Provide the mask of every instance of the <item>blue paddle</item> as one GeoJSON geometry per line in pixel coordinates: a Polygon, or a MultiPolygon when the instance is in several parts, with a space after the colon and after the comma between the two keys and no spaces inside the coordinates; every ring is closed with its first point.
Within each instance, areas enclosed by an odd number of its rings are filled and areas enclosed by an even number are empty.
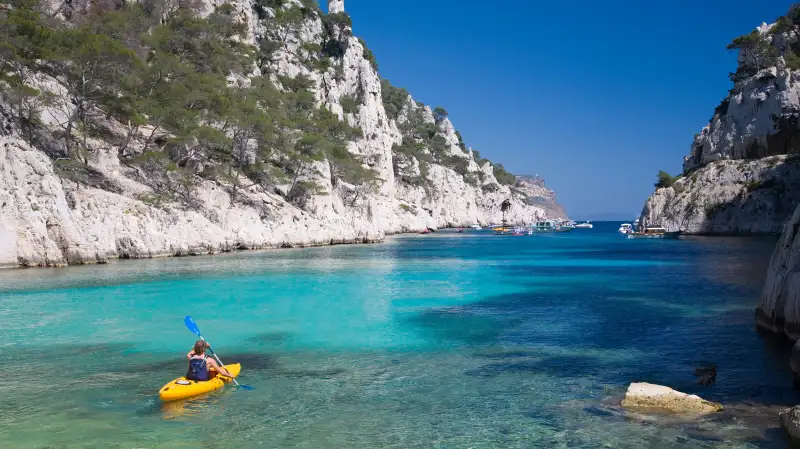
{"type": "MultiPolygon", "coordinates": [[[[194,321],[190,316],[185,316],[184,323],[188,329],[199,337],[202,341],[206,341],[202,336],[200,331],[197,325],[194,321]]],[[[208,349],[209,351],[220,365],[227,370],[220,358],[214,353],[209,344],[208,349]]],[[[237,387],[247,390],[252,390],[255,388],[245,385],[239,384],[235,378],[231,378],[237,387]]]]}

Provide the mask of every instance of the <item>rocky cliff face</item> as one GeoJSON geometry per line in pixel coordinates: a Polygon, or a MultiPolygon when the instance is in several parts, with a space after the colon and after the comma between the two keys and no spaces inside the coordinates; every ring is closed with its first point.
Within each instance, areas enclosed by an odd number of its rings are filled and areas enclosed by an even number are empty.
{"type": "MultiPolygon", "coordinates": [[[[493,165],[468,151],[450,120],[404,94],[403,108],[388,115],[385,89],[366,44],[352,35],[349,23],[334,30],[341,52],[324,64],[309,64],[309,49],[325,46],[326,18],[306,1],[295,0],[258,2],[247,0],[226,2],[203,0],[198,8],[206,14],[224,5],[246,27],[245,42],[259,48],[281,36],[269,59],[252,71],[276,82],[303,74],[310,82],[315,102],[362,132],[348,141],[347,150],[377,174],[378,184],[372,187],[337,181],[325,160],[316,162],[313,180],[320,186],[303,205],[291,200],[288,185],[267,187],[259,183],[201,176],[200,169],[185,172],[193,187],[185,202],[172,199],[154,202],[153,173],[122,158],[124,141],[126,156],[141,154],[157,132],[149,122],[132,132],[130,122],[121,124],[99,107],[89,112],[93,127],[104,130],[85,139],[86,161],[59,160],[63,152],[54,136],[70,117],[61,109],[43,106],[36,140],[26,139],[24,130],[12,119],[13,105],[6,99],[0,107],[0,266],[56,266],[68,264],[101,262],[111,258],[132,258],[211,253],[240,249],[380,241],[385,234],[437,227],[499,222],[502,218],[501,205],[508,198],[513,205],[506,217],[512,222],[532,222],[547,216],[565,216],[550,190],[522,179],[515,187],[497,181],[493,165]],[[421,120],[432,126],[433,140],[422,141],[407,124],[421,120]],[[276,28],[275,20],[300,9],[306,14],[290,26],[276,28]],[[421,143],[416,155],[399,154],[398,147],[406,141],[421,143]],[[431,162],[432,141],[443,156],[431,162]]],[[[68,104],[71,99],[57,79],[43,72],[27,80],[30,86],[68,104]]],[[[50,12],[67,20],[81,13],[79,2],[50,4],[50,12]]],[[[328,11],[344,16],[344,1],[331,0],[328,11]]],[[[244,141],[242,157],[252,159],[253,145],[244,141]]],[[[228,83],[248,83],[234,77],[228,83]]],[[[81,131],[72,131],[79,140],[81,131]]],[[[167,145],[158,149],[167,153],[167,145]]]]}
{"type": "MultiPolygon", "coordinates": [[[[752,33],[734,40],[730,47],[740,49],[738,71],[731,75],[735,84],[729,95],[717,108],[711,121],[694,140],[691,153],[686,159],[684,165],[686,176],[667,189],[659,189],[648,201],[644,214],[650,219],[686,220],[673,225],[691,231],[750,233],[783,231],[771,260],[766,281],[755,313],[757,328],[800,342],[800,256],[800,219],[798,174],[798,120],[800,112],[800,67],[798,39],[800,27],[800,8],[795,6],[773,25],[763,24],[752,33]],[[692,197],[698,204],[711,203],[711,209],[682,213],[681,205],[691,201],[692,197]]],[[[800,385],[800,343],[795,343],[789,363],[796,374],[796,385],[800,385]]]]}
{"type": "Polygon", "coordinates": [[[792,156],[780,155],[754,160],[735,160],[731,159],[715,161],[689,173],[676,181],[671,187],[658,189],[648,200],[644,208],[641,219],[644,223],[664,226],[669,231],[681,231],[694,234],[740,235],[770,235],[779,233],[783,224],[800,201],[800,164],[792,156]]]}
{"type": "Polygon", "coordinates": [[[735,85],[716,108],[709,123],[695,136],[690,153],[684,161],[682,178],[669,187],[658,189],[646,202],[642,215],[645,223],[691,233],[722,234],[778,234],[800,199],[800,185],[797,180],[796,158],[781,156],[797,154],[800,149],[797,124],[800,117],[800,74],[797,54],[800,50],[798,42],[798,27],[793,20],[794,10],[773,25],[763,24],[750,34],[736,39],[728,48],[739,50],[738,70],[730,75],[735,85]]]}
{"type": "Polygon", "coordinates": [[[543,208],[547,216],[551,218],[560,218],[565,219],[569,217],[563,207],[558,203],[554,192],[546,187],[544,179],[537,176],[516,176],[515,189],[525,195],[525,202],[529,205],[543,208]]]}

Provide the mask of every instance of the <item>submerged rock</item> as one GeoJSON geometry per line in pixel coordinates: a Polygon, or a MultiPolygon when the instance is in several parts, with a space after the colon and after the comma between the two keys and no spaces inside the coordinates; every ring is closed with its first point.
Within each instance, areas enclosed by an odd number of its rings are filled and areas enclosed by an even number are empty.
{"type": "Polygon", "coordinates": [[[723,408],[721,404],[716,403],[705,400],[695,395],[691,395],[677,391],[665,386],[647,383],[632,383],[629,387],[621,404],[624,408],[638,408],[657,409],[681,413],[711,413],[721,411],[723,408]]]}

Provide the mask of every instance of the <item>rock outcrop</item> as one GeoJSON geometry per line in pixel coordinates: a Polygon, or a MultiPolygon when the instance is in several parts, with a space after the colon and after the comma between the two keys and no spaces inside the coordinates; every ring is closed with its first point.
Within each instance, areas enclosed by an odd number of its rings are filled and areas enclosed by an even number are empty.
{"type": "MultiPolygon", "coordinates": [[[[317,162],[319,190],[304,204],[297,204],[287,196],[290,186],[265,187],[257,183],[241,183],[233,200],[230,183],[192,173],[193,190],[187,201],[156,201],[149,172],[126,162],[121,156],[120,144],[125,140],[128,154],[141,153],[151,127],[146,124],[126,138],[129,128],[97,110],[92,116],[103,135],[88,138],[85,162],[62,160],[53,136],[67,119],[63,112],[46,106],[42,109],[40,137],[33,146],[27,144],[23,130],[11,119],[10,104],[0,102],[0,266],[52,266],[102,262],[114,258],[134,258],[213,253],[230,250],[382,241],[385,234],[449,226],[496,223],[502,219],[501,204],[508,199],[513,204],[506,216],[510,222],[529,223],[545,217],[566,216],[551,190],[523,179],[515,186],[498,182],[491,162],[475,159],[448,118],[438,117],[406,93],[402,110],[390,116],[386,110],[382,81],[365,43],[351,34],[349,25],[335,33],[342,53],[329,58],[328,65],[310,63],[309,50],[327,45],[325,17],[303,0],[271,2],[284,12],[297,7],[303,10],[302,22],[275,34],[276,10],[252,0],[215,1],[200,0],[199,10],[208,14],[224,4],[246,28],[246,43],[261,48],[278,34],[282,39],[264,66],[254,70],[254,76],[268,76],[274,81],[303,74],[310,81],[317,106],[323,106],[361,132],[347,143],[347,151],[361,158],[380,178],[375,188],[335,181],[326,163],[317,162]],[[393,149],[411,136],[407,124],[419,118],[432,125],[437,138],[441,138],[445,156],[423,168],[419,157],[401,156],[393,149]],[[346,98],[355,103],[345,107],[346,98]]],[[[39,73],[33,80],[36,89],[66,101],[64,87],[55,79],[39,73]]],[[[53,3],[51,14],[66,20],[82,13],[77,3],[53,3]]],[[[329,12],[344,16],[344,0],[330,0],[329,12]]],[[[248,82],[231,78],[230,83],[248,82]]]]}
{"type": "Polygon", "coordinates": [[[800,443],[800,406],[796,406],[794,407],[783,410],[779,415],[781,426],[795,443],[800,443]]]}
{"type": "Polygon", "coordinates": [[[800,206],[786,225],[770,261],[765,284],[755,313],[757,326],[761,329],[787,338],[796,342],[792,350],[790,358],[790,366],[795,374],[795,384],[800,386],[800,206]]]}
{"type": "Polygon", "coordinates": [[[537,176],[516,176],[515,189],[525,195],[525,203],[529,205],[543,208],[548,217],[555,218],[565,218],[569,217],[563,207],[557,202],[555,193],[546,187],[544,179],[537,176]]]}
{"type": "Polygon", "coordinates": [[[649,225],[661,225],[672,231],[681,231],[692,234],[778,234],[800,199],[800,184],[795,156],[786,157],[800,152],[798,125],[800,118],[800,66],[797,62],[800,45],[798,38],[799,24],[794,23],[794,8],[788,15],[772,25],[763,24],[750,34],[736,39],[728,48],[739,50],[738,69],[730,75],[735,85],[715,110],[710,122],[694,138],[689,155],[684,160],[682,178],[669,187],[660,188],[647,200],[642,213],[642,222],[649,225]]]}
{"type": "Polygon", "coordinates": [[[640,220],[648,224],[658,224],[670,231],[681,231],[692,234],[741,235],[772,235],[780,233],[784,222],[790,217],[800,200],[800,159],[783,155],[749,161],[741,160],[721,160],[710,163],[678,179],[671,187],[658,189],[647,201],[640,220]]]}
{"type": "Polygon", "coordinates": [[[711,413],[721,411],[723,408],[721,404],[716,403],[705,400],[695,395],[690,395],[677,391],[665,386],[647,383],[632,383],[627,390],[624,398],[621,403],[623,407],[631,409],[650,409],[661,410],[679,413],[711,413]]]}

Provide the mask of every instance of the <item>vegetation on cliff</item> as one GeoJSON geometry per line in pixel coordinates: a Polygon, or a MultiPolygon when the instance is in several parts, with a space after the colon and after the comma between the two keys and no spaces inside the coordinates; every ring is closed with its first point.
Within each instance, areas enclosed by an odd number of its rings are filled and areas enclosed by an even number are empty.
{"type": "MultiPolygon", "coordinates": [[[[191,202],[193,190],[200,179],[217,180],[236,202],[242,188],[257,185],[278,193],[301,208],[314,195],[322,193],[319,179],[328,175],[331,186],[370,192],[381,180],[365,158],[348,150],[348,142],[364,138],[362,131],[318,104],[314,83],[306,76],[287,77],[270,71],[274,55],[309,18],[320,18],[324,32],[320,44],[305,41],[299,49],[308,69],[325,72],[331,69],[338,80],[344,76],[342,58],[350,42],[352,22],[346,12],[323,15],[315,1],[257,0],[253,12],[267,28],[255,45],[247,45],[246,30],[230,4],[221,4],[204,17],[194,4],[154,0],[131,3],[91,2],[59,13],[70,20],[60,20],[35,0],[0,1],[0,97],[11,107],[10,116],[27,141],[59,162],[58,174],[85,183],[90,159],[101,141],[113,144],[122,163],[143,175],[136,177],[154,190],[140,199],[155,205],[173,201],[191,202]],[[58,123],[42,120],[44,110],[58,123]]],[[[410,105],[408,92],[383,81],[383,101],[388,117],[397,121],[405,138],[394,149],[396,174],[406,183],[424,187],[430,193],[429,164],[440,164],[453,170],[471,184],[478,185],[484,180],[482,171],[469,172],[469,155],[460,133],[456,133],[463,155],[453,154],[441,127],[448,114],[443,107],[433,109],[434,123],[425,120],[423,104],[410,105]]],[[[362,95],[344,95],[339,101],[346,114],[356,114],[364,100],[362,95]]],[[[497,182],[513,186],[515,178],[499,164],[493,164],[497,182]]],[[[377,61],[362,39],[363,56],[377,70],[377,61]]],[[[487,162],[475,151],[478,164],[487,162]]]]}
{"type": "Polygon", "coordinates": [[[657,181],[655,185],[656,188],[664,188],[672,186],[674,183],[682,177],[681,175],[673,176],[666,172],[662,170],[660,170],[657,175],[657,181]]]}
{"type": "Polygon", "coordinates": [[[129,4],[115,11],[97,3],[70,26],[41,13],[35,3],[26,0],[13,3],[0,17],[1,62],[3,81],[10,87],[1,93],[9,104],[15,105],[14,117],[32,144],[44,144],[38,115],[44,105],[56,106],[64,118],[56,137],[61,144],[54,147],[55,157],[87,163],[93,137],[107,137],[108,130],[99,127],[103,115],[128,125],[125,140],[116,143],[121,161],[146,171],[156,195],[170,199],[189,198],[197,176],[218,180],[229,188],[235,202],[238,188],[256,183],[268,188],[283,186],[286,198],[300,205],[319,190],[315,180],[320,174],[320,163],[327,163],[333,186],[340,182],[369,187],[378,180],[374,171],[364,166],[364,161],[347,150],[347,141],[360,137],[361,132],[324,108],[317,107],[311,83],[306,77],[280,77],[278,86],[265,77],[248,78],[257,49],[242,43],[245,29],[233,19],[231,6],[225,4],[203,19],[190,8],[169,8],[168,3],[157,1],[129,4]],[[33,77],[45,73],[62,84],[69,94],[60,99],[34,89],[33,77]],[[135,137],[142,137],[143,144],[134,150],[130,144],[135,137]]]}

